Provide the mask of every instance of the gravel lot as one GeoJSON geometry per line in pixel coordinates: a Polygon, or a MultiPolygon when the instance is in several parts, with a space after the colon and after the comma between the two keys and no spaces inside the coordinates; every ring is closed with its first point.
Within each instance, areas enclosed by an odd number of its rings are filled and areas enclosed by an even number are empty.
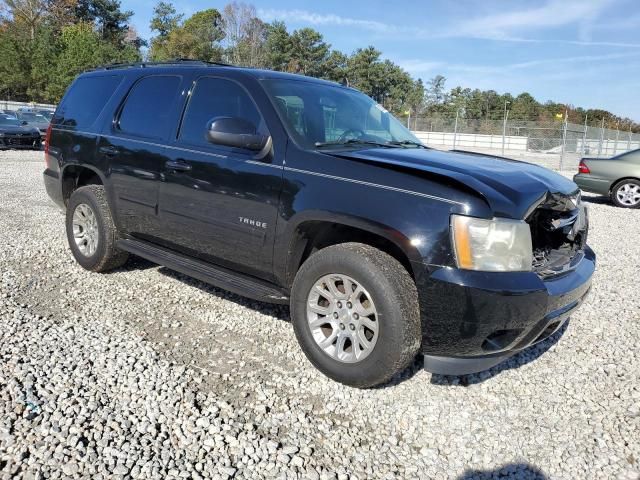
{"type": "Polygon", "coordinates": [[[599,197],[588,196],[592,226],[590,243],[600,257],[591,296],[562,332],[490,371],[467,377],[434,376],[422,370],[420,360],[388,386],[368,391],[353,390],[327,380],[308,363],[296,343],[286,308],[249,301],[140,260],[132,260],[123,268],[105,275],[86,273],[73,260],[65,242],[63,217],[48,199],[42,184],[43,159],[40,152],[0,152],[0,478],[332,478],[609,478],[640,479],[640,294],[638,273],[640,212],[615,208],[599,197]]]}

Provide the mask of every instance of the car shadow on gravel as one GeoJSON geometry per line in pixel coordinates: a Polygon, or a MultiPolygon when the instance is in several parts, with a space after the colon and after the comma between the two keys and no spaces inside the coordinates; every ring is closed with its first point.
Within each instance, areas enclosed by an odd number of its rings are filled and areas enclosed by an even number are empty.
{"type": "Polygon", "coordinates": [[[159,266],[143,258],[132,255],[130,255],[125,264],[115,269],[103,273],[105,274],[122,273],[145,270],[159,266]]]}
{"type": "Polygon", "coordinates": [[[157,270],[161,274],[179,281],[185,284],[198,289],[208,294],[216,296],[235,303],[239,305],[256,311],[261,314],[273,317],[280,320],[290,323],[289,307],[283,305],[273,304],[250,299],[218,288],[206,283],[162,266],[157,270]]]}
{"type": "Polygon", "coordinates": [[[445,386],[467,386],[481,383],[494,377],[507,370],[520,368],[520,367],[536,360],[556,344],[565,333],[570,323],[570,318],[562,326],[558,331],[545,340],[535,345],[529,347],[488,370],[473,374],[457,376],[443,375],[433,374],[431,378],[431,384],[445,386]]]}
{"type": "Polygon", "coordinates": [[[590,196],[582,195],[582,200],[588,203],[604,205],[609,205],[613,206],[613,204],[608,196],[590,196]]]}
{"type": "Polygon", "coordinates": [[[548,478],[540,469],[533,465],[525,463],[510,463],[492,470],[469,470],[464,472],[461,476],[457,477],[457,480],[485,480],[501,478],[514,478],[526,480],[545,480],[548,478]]]}

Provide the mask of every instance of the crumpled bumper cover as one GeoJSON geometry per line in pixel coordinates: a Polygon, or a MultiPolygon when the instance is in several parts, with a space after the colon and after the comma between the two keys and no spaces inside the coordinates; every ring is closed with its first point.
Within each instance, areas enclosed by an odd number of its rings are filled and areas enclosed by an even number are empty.
{"type": "Polygon", "coordinates": [[[595,269],[595,253],[586,246],[583,259],[572,270],[545,280],[533,272],[510,272],[506,273],[465,271],[453,268],[440,268],[418,281],[423,322],[423,352],[425,356],[425,368],[434,373],[457,375],[478,372],[491,367],[518,352],[548,337],[557,331],[582,302],[590,289],[592,276],[595,269]]]}

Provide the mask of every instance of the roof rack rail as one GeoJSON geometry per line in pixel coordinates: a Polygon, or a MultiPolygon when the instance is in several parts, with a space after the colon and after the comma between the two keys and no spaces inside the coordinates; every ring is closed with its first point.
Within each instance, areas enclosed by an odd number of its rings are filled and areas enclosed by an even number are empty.
{"type": "Polygon", "coordinates": [[[115,63],[97,67],[93,70],[108,70],[128,68],[143,68],[157,66],[184,65],[192,65],[215,66],[234,67],[232,65],[221,62],[215,62],[184,58],[173,59],[165,61],[143,62],[119,63],[115,63]]]}

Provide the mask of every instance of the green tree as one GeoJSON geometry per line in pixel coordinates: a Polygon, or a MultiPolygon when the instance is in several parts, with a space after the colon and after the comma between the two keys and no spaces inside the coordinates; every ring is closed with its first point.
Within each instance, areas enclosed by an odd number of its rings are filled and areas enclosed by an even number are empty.
{"type": "Polygon", "coordinates": [[[381,53],[370,45],[369,47],[362,49],[358,49],[349,57],[347,65],[348,78],[350,85],[362,91],[378,101],[382,99],[376,98],[380,90],[379,86],[383,80],[381,77],[382,71],[379,67],[381,53]]]}
{"type": "Polygon", "coordinates": [[[154,14],[151,20],[150,27],[152,31],[157,31],[160,38],[165,39],[167,38],[169,34],[181,24],[184,15],[178,14],[172,3],[160,1],[154,8],[154,14]]]}
{"type": "Polygon", "coordinates": [[[426,91],[426,98],[427,106],[432,108],[442,104],[446,101],[446,97],[445,88],[446,78],[441,75],[437,75],[431,79],[427,82],[426,91]]]}
{"type": "Polygon", "coordinates": [[[224,37],[224,33],[221,27],[223,21],[220,14],[215,8],[198,12],[185,20],[183,24],[170,32],[165,42],[152,51],[150,57],[155,60],[166,60],[180,58],[188,58],[206,61],[222,61],[222,49],[220,42],[224,37]]]}
{"type": "Polygon", "coordinates": [[[514,120],[537,120],[540,113],[541,107],[540,103],[535,100],[529,93],[524,92],[518,95],[513,101],[513,103],[510,108],[510,118],[514,120]]]}
{"type": "Polygon", "coordinates": [[[6,98],[10,98],[20,100],[28,100],[27,93],[30,85],[31,75],[31,46],[30,31],[18,28],[15,24],[9,23],[0,27],[0,67],[0,92],[6,98]]]}
{"type": "Polygon", "coordinates": [[[133,16],[133,11],[121,11],[120,0],[78,0],[75,11],[76,21],[94,24],[103,38],[118,43],[122,42],[127,31],[129,19],[133,16]]]}
{"type": "Polygon", "coordinates": [[[330,45],[323,41],[322,35],[318,32],[310,28],[303,28],[292,33],[289,39],[289,63],[286,69],[290,72],[313,76],[322,76],[322,66],[328,57],[330,45]]]}
{"type": "Polygon", "coordinates": [[[183,14],[178,14],[172,3],[160,2],[154,7],[154,14],[150,23],[150,29],[158,33],[158,35],[152,38],[150,44],[149,58],[152,60],[162,60],[166,59],[166,47],[169,35],[180,26],[183,18],[183,14]]]}
{"type": "Polygon", "coordinates": [[[53,98],[47,95],[47,90],[55,73],[56,63],[59,53],[59,44],[55,30],[52,27],[47,26],[38,28],[36,37],[30,48],[30,82],[26,91],[28,99],[40,101],[57,101],[57,98],[53,98]]]}
{"type": "Polygon", "coordinates": [[[60,41],[60,53],[56,59],[54,73],[46,90],[46,98],[51,101],[58,101],[66,89],[76,76],[83,71],[101,65],[119,62],[131,62],[139,59],[139,52],[132,46],[120,48],[105,40],[97,33],[91,23],[81,22],[67,27],[62,30],[60,41]]]}
{"type": "Polygon", "coordinates": [[[284,23],[276,21],[267,26],[267,32],[265,44],[265,66],[274,70],[281,71],[285,71],[290,63],[291,41],[290,36],[284,23]]]}
{"type": "Polygon", "coordinates": [[[321,68],[323,78],[340,83],[348,81],[348,57],[340,51],[332,50],[325,60],[321,68]]]}

